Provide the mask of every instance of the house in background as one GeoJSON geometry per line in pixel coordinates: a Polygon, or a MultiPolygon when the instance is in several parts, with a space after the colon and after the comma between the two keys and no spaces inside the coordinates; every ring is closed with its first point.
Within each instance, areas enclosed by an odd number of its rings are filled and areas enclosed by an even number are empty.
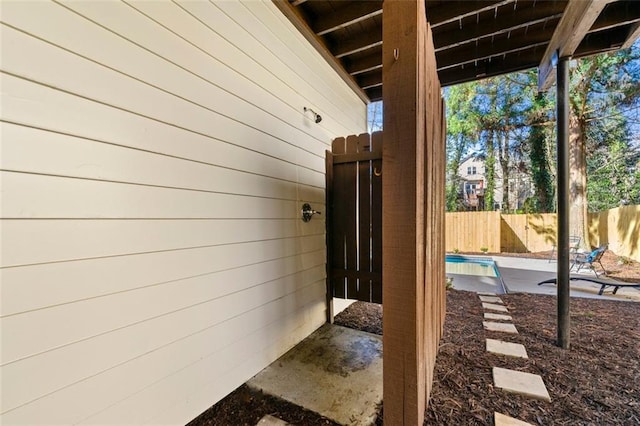
{"type": "MultiPolygon", "coordinates": [[[[486,168],[484,160],[476,156],[472,155],[462,160],[458,169],[458,176],[460,179],[459,199],[466,210],[476,211],[481,210],[486,210],[486,193],[487,185],[486,168]]],[[[521,168],[512,170],[509,174],[509,210],[519,210],[524,208],[526,200],[533,195],[533,186],[530,175],[521,168]]],[[[500,167],[495,165],[495,188],[493,192],[493,197],[494,201],[492,210],[503,210],[504,182],[502,178],[502,171],[500,167]]]]}

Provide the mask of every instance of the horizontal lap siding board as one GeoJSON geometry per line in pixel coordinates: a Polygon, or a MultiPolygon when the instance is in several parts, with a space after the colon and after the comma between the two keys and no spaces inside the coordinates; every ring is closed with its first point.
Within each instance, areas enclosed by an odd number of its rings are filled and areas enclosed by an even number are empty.
{"type": "Polygon", "coordinates": [[[314,209],[325,211],[324,153],[336,135],[360,133],[366,128],[366,107],[270,2],[233,3],[11,2],[3,5],[0,30],[3,39],[1,132],[2,234],[0,325],[3,331],[0,365],[3,382],[0,422],[8,424],[157,423],[185,424],[282,354],[325,321],[325,233],[323,215],[303,224],[299,207],[308,201],[314,209]],[[317,109],[324,119],[317,125],[302,107],[317,109]]]}

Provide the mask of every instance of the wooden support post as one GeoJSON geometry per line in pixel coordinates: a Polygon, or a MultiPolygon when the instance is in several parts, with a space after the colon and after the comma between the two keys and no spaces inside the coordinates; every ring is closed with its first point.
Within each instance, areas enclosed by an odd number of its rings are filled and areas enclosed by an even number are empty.
{"type": "Polygon", "coordinates": [[[418,88],[420,75],[418,71],[421,13],[424,18],[424,2],[414,1],[385,1],[383,15],[383,106],[384,110],[383,157],[383,335],[384,359],[383,377],[384,423],[392,425],[418,425],[423,423],[425,403],[424,393],[425,383],[422,336],[423,318],[419,313],[424,305],[424,291],[420,284],[424,272],[421,268],[423,217],[422,207],[423,189],[418,186],[418,174],[422,172],[422,148],[424,125],[423,117],[417,110],[421,105],[418,88]]]}
{"type": "Polygon", "coordinates": [[[444,307],[444,247],[443,243],[444,191],[444,139],[441,97],[435,62],[435,51],[426,21],[424,0],[385,0],[383,8],[383,103],[384,113],[383,174],[383,267],[384,423],[391,425],[419,425],[423,423],[425,410],[428,399],[444,307]]]}
{"type": "Polygon", "coordinates": [[[557,202],[558,206],[557,225],[558,234],[557,245],[558,254],[557,260],[557,345],[568,350],[570,344],[570,295],[569,282],[570,270],[569,221],[569,133],[568,125],[569,121],[569,82],[568,67],[570,58],[560,58],[557,67],[557,193],[557,202]]]}

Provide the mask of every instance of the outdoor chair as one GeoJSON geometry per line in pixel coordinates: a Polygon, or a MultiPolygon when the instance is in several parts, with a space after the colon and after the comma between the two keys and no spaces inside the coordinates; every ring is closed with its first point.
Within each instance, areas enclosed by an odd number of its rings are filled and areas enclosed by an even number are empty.
{"type": "MultiPolygon", "coordinates": [[[[640,289],[640,283],[634,283],[618,281],[613,279],[607,278],[592,278],[581,275],[570,275],[569,281],[581,281],[592,282],[600,285],[601,287],[598,293],[600,295],[604,295],[604,290],[608,287],[613,287],[613,291],[612,294],[616,294],[619,288],[633,288],[640,289]]],[[[555,277],[543,281],[537,284],[539,285],[548,284],[557,284],[557,278],[555,277]]]]}
{"type": "Polygon", "coordinates": [[[580,271],[580,269],[586,266],[592,269],[597,277],[599,276],[594,266],[595,263],[599,264],[602,269],[604,275],[606,275],[606,271],[601,262],[601,259],[604,253],[608,249],[608,244],[606,244],[601,246],[589,253],[577,253],[570,268],[571,271],[577,264],[576,274],[580,271]]]}
{"type": "MultiPolygon", "coordinates": [[[[569,243],[570,255],[574,255],[577,254],[577,251],[580,245],[581,240],[581,236],[569,236],[569,243]]],[[[555,251],[556,251],[556,245],[554,244],[552,248],[551,254],[549,258],[549,263],[553,260],[555,251]]]]}

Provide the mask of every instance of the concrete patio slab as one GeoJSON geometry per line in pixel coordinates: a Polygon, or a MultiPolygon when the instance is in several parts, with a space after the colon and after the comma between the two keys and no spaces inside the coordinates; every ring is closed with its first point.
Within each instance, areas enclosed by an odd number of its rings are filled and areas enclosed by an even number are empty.
{"type": "Polygon", "coordinates": [[[484,313],[484,317],[485,319],[496,320],[501,320],[512,321],[512,317],[509,315],[500,314],[492,313],[484,313]]]}
{"type": "Polygon", "coordinates": [[[508,312],[508,310],[505,306],[501,305],[494,304],[488,303],[483,302],[482,305],[483,309],[490,310],[492,310],[500,312],[508,312]]]}
{"type": "Polygon", "coordinates": [[[516,328],[513,324],[507,323],[502,323],[487,321],[483,321],[483,325],[486,330],[491,331],[502,332],[514,334],[519,334],[516,328]]]}
{"type": "Polygon", "coordinates": [[[500,340],[492,339],[486,339],[486,351],[497,354],[510,356],[523,358],[528,359],[528,354],[527,354],[525,346],[521,344],[506,342],[500,340]]]}
{"type": "Polygon", "coordinates": [[[503,304],[503,302],[499,297],[491,296],[481,296],[483,295],[479,296],[479,297],[482,302],[493,303],[499,304],[503,304]]]}
{"type": "Polygon", "coordinates": [[[259,422],[255,425],[258,426],[287,426],[290,424],[280,419],[270,415],[265,415],[265,416],[261,418],[259,422]]]}
{"type": "Polygon", "coordinates": [[[495,426],[533,426],[532,424],[525,422],[503,414],[495,412],[494,417],[495,426]]]}
{"type": "Polygon", "coordinates": [[[480,276],[456,274],[452,273],[446,273],[447,277],[453,278],[452,284],[454,289],[469,291],[477,293],[487,293],[495,295],[498,294],[504,294],[505,290],[501,279],[497,277],[480,276]]]}
{"type": "Polygon", "coordinates": [[[374,423],[382,397],[382,340],[379,336],[335,325],[326,324],[284,355],[247,382],[250,387],[281,398],[322,415],[338,423],[348,425],[368,425],[374,423]]]}
{"type": "Polygon", "coordinates": [[[496,367],[493,370],[494,385],[508,392],[519,394],[533,398],[550,402],[551,398],[542,379],[539,375],[496,367]]]}

